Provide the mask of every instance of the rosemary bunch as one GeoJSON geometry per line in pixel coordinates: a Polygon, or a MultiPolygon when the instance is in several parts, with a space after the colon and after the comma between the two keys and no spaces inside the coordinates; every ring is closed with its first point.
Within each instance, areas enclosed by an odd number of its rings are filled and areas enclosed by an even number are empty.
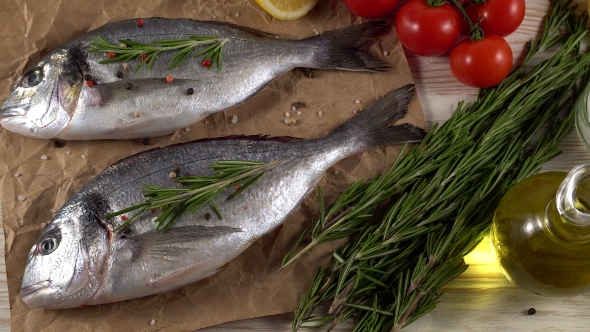
{"type": "Polygon", "coordinates": [[[264,175],[267,170],[281,161],[277,161],[266,163],[247,161],[220,160],[208,166],[213,169],[213,176],[186,176],[175,179],[175,181],[186,186],[182,188],[167,188],[144,184],[145,188],[142,192],[146,199],[142,202],[105,216],[106,219],[136,211],[130,218],[124,217],[125,222],[115,230],[122,229],[144,212],[151,210],[154,214],[156,210],[161,208],[162,212],[154,221],[158,224],[156,228],[166,232],[182,215],[198,209],[209,203],[212,208],[221,220],[222,216],[215,203],[214,199],[228,188],[235,187],[235,191],[228,196],[227,200],[234,198],[264,175]]]}
{"type": "Polygon", "coordinates": [[[221,70],[221,60],[224,46],[228,42],[229,38],[222,38],[207,36],[192,36],[188,39],[172,40],[154,40],[153,42],[160,45],[146,44],[125,39],[119,40],[120,45],[116,45],[109,42],[103,36],[98,36],[97,38],[93,38],[90,45],[89,53],[93,53],[100,52],[108,54],[108,58],[98,63],[105,64],[115,62],[128,62],[135,59],[140,60],[139,65],[135,68],[136,73],[144,63],[150,69],[157,56],[163,52],[176,51],[176,53],[170,62],[169,70],[179,66],[183,63],[190,57],[197,57],[204,54],[203,65],[209,68],[216,64],[219,71],[221,70]],[[197,47],[202,45],[208,45],[208,46],[196,52],[194,52],[197,47]]]}
{"type": "Polygon", "coordinates": [[[512,185],[539,171],[543,163],[559,154],[558,142],[573,129],[574,115],[571,111],[560,121],[560,111],[571,109],[571,102],[581,92],[575,82],[590,77],[590,55],[580,52],[580,41],[586,34],[587,13],[577,18],[570,1],[555,0],[552,13],[546,18],[543,33],[528,45],[524,63],[518,67],[497,87],[480,90],[478,101],[468,104],[460,103],[452,116],[441,126],[435,125],[421,143],[402,158],[398,158],[388,173],[367,183],[355,183],[348,188],[335,203],[326,209],[320,194],[320,216],[309,233],[309,244],[295,254],[296,248],[285,257],[283,267],[289,265],[303,253],[318,244],[351,235],[356,239],[333,254],[334,262],[330,273],[320,269],[316,274],[311,288],[303,297],[295,314],[293,330],[303,327],[320,327],[332,321],[330,328],[351,317],[356,317],[355,331],[396,331],[433,309],[441,295],[438,289],[467,269],[462,257],[472,250],[488,231],[494,210],[502,197],[512,185]],[[530,63],[536,54],[547,50],[560,42],[565,43],[554,55],[530,69],[530,63]],[[324,317],[311,317],[312,310],[324,302],[332,302],[329,311],[324,317]],[[390,199],[383,218],[374,218],[376,205],[390,199]],[[546,125],[550,129],[537,141],[533,140],[546,125]]]}

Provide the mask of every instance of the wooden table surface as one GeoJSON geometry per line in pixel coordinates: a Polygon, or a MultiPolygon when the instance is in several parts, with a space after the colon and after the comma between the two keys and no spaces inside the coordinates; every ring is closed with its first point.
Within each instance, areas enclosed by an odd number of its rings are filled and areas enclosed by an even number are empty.
{"type": "MultiPolygon", "coordinates": [[[[503,275],[491,252],[489,238],[485,239],[466,259],[470,267],[466,272],[446,286],[440,303],[436,309],[403,330],[406,331],[590,331],[590,294],[567,299],[549,299],[530,294],[513,286],[503,275]],[[537,314],[530,316],[525,312],[534,306],[537,314]]],[[[463,86],[454,79],[449,69],[448,57],[420,58],[407,54],[424,112],[429,125],[447,120],[460,100],[475,100],[477,90],[463,86]]],[[[524,48],[524,44],[535,36],[540,30],[543,18],[547,14],[549,7],[549,0],[527,0],[525,20],[519,29],[507,39],[511,45],[517,62],[524,48]]],[[[200,331],[290,331],[291,313],[228,323],[205,329],[200,331]]],[[[590,160],[590,154],[584,149],[575,132],[567,137],[562,144],[563,154],[545,165],[544,170],[560,170],[567,171],[576,165],[590,160]]],[[[0,257],[0,327],[0,332],[10,331],[10,314],[3,251],[0,257]]],[[[353,324],[343,323],[333,331],[350,331],[353,324]]],[[[0,250],[4,251],[4,236],[0,233],[0,250]]],[[[587,2],[577,0],[581,9],[586,10],[587,2]]]]}

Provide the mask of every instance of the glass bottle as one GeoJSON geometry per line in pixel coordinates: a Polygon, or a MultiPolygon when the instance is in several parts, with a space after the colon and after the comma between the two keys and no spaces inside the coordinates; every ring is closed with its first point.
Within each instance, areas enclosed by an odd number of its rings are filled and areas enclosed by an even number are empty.
{"type": "Polygon", "coordinates": [[[512,188],[502,199],[495,213],[491,229],[491,237],[492,245],[504,273],[508,279],[518,286],[540,295],[554,297],[567,297],[590,292],[590,163],[576,166],[571,172],[549,172],[537,174],[522,181],[512,188]]]}

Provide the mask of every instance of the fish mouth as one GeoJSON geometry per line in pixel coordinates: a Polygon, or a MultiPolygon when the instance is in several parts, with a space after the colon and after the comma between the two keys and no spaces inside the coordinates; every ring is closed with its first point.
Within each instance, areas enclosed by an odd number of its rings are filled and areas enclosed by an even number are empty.
{"type": "Polygon", "coordinates": [[[0,119],[10,118],[11,117],[23,115],[26,113],[25,109],[20,107],[8,107],[0,109],[0,119]]]}
{"type": "Polygon", "coordinates": [[[26,302],[26,298],[30,297],[37,292],[48,287],[50,284],[50,282],[46,280],[47,281],[42,281],[34,284],[22,287],[19,294],[22,299],[26,302]]]}

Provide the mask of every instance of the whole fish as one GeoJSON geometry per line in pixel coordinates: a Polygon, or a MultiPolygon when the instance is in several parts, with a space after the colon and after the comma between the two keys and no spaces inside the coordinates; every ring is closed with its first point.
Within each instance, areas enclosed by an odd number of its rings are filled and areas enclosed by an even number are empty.
{"type": "MultiPolygon", "coordinates": [[[[372,22],[331,31],[301,40],[282,40],[262,32],[225,23],[196,21],[188,19],[143,18],[141,26],[135,19],[111,23],[72,40],[47,55],[33,68],[19,78],[0,110],[1,125],[8,130],[27,136],[48,139],[55,138],[69,140],[118,139],[140,138],[164,135],[185,127],[211,114],[243,102],[261,90],[271,82],[296,67],[361,71],[385,71],[389,66],[359,49],[386,26],[385,22],[372,22]],[[193,36],[225,38],[221,59],[222,69],[218,71],[216,66],[210,70],[199,61],[191,57],[178,67],[169,69],[175,51],[161,52],[153,62],[135,71],[142,62],[135,60],[126,64],[120,63],[98,64],[108,58],[106,53],[89,53],[93,39],[104,37],[109,43],[118,45],[121,40],[152,44],[154,40],[172,40],[189,39],[193,36]],[[169,74],[172,82],[166,81],[169,74]]],[[[210,45],[196,46],[196,53],[210,45]]]]}
{"type": "Polygon", "coordinates": [[[317,184],[327,169],[341,159],[378,146],[421,141],[424,131],[409,124],[386,126],[403,117],[414,94],[413,85],[408,85],[387,95],[325,137],[315,139],[290,141],[252,137],[203,140],[146,151],[124,159],[110,166],[80,189],[59,211],[30,250],[22,282],[20,296],[27,305],[45,308],[65,308],[114,302],[174,290],[212,275],[223,265],[240,254],[252,243],[284,222],[300,205],[317,184]],[[125,222],[117,217],[106,219],[105,215],[142,202],[142,183],[171,188],[179,185],[169,179],[169,174],[176,163],[183,172],[203,176],[211,174],[209,166],[219,160],[248,160],[268,163],[278,161],[260,178],[235,198],[227,201],[227,191],[217,197],[216,204],[223,218],[217,218],[209,206],[183,215],[166,233],[156,229],[150,211],[146,211],[123,230],[116,230],[125,222]]]}

